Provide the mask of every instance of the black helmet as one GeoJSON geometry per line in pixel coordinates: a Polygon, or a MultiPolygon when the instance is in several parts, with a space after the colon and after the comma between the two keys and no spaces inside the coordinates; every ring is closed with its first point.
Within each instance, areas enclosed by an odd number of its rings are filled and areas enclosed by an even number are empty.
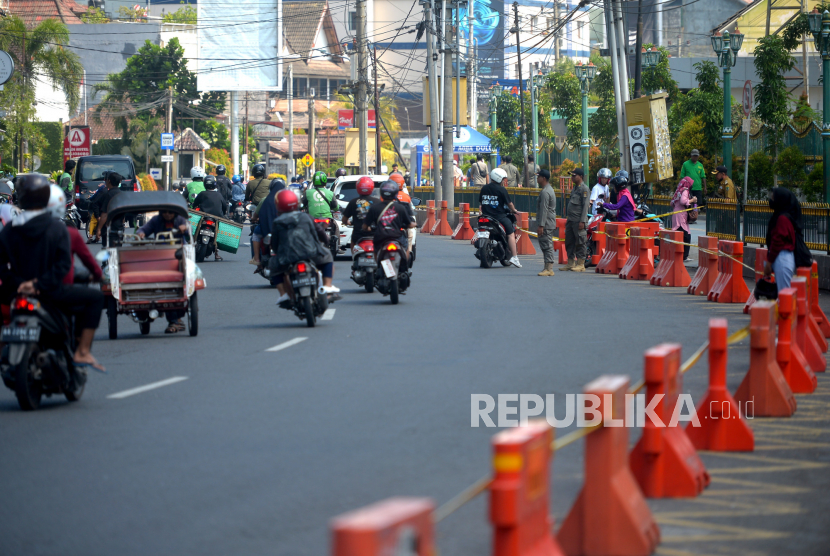
{"type": "Polygon", "coordinates": [[[226,168],[225,166],[220,164],[216,168],[217,177],[218,176],[222,176],[226,174],[226,168]]]}
{"type": "Polygon", "coordinates": [[[261,178],[265,176],[265,174],[266,170],[264,165],[262,164],[255,164],[252,169],[252,175],[256,178],[261,178]]]}
{"type": "Polygon", "coordinates": [[[51,194],[50,185],[46,177],[40,174],[28,174],[18,179],[14,188],[18,193],[18,200],[20,208],[24,210],[36,210],[46,208],[51,194]]]}
{"type": "Polygon", "coordinates": [[[215,189],[216,187],[216,177],[212,175],[208,175],[204,178],[203,183],[206,189],[211,190],[215,189]]]}
{"type": "Polygon", "coordinates": [[[347,175],[346,169],[340,168],[335,172],[335,177],[341,177],[347,175]]]}
{"type": "Polygon", "coordinates": [[[396,199],[399,191],[399,185],[395,182],[391,180],[387,180],[381,184],[380,191],[381,199],[389,201],[396,199]]]}
{"type": "Polygon", "coordinates": [[[271,181],[269,187],[269,191],[273,192],[274,190],[279,191],[286,188],[286,185],[284,180],[280,178],[276,178],[271,181]]]}

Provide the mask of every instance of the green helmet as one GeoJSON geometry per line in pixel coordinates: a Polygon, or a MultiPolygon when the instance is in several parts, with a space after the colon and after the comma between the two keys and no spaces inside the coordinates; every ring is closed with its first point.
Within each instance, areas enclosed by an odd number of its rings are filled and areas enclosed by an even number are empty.
{"type": "Polygon", "coordinates": [[[326,174],[321,171],[317,171],[313,177],[313,187],[324,187],[327,183],[328,178],[326,174]]]}

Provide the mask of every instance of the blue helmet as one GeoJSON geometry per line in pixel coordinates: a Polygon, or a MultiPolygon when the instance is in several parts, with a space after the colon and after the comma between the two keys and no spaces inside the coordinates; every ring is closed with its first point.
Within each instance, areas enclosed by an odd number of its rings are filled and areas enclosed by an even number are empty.
{"type": "Polygon", "coordinates": [[[232,177],[232,182],[233,184],[240,183],[242,182],[242,178],[240,175],[236,174],[235,173],[232,177]]]}

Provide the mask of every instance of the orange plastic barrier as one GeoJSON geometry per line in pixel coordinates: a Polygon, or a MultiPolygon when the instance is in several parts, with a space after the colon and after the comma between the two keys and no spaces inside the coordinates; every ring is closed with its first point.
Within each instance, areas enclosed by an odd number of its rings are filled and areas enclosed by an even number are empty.
{"type": "Polygon", "coordinates": [[[432,229],[435,224],[435,200],[427,200],[427,218],[424,224],[421,229],[421,233],[430,233],[432,229]]]}
{"type": "Polygon", "coordinates": [[[734,396],[739,403],[744,404],[744,413],[760,416],[788,417],[795,413],[797,404],[792,391],[786,381],[776,360],[775,315],[775,303],[768,301],[757,301],[750,310],[751,321],[750,326],[750,368],[734,396]],[[753,411],[749,411],[748,403],[752,403],[753,411]]]}
{"type": "Polygon", "coordinates": [[[554,245],[558,252],[558,264],[567,264],[568,260],[565,243],[566,229],[565,231],[567,219],[565,218],[556,218],[556,237],[560,240],[554,239],[554,245]]]}
{"type": "Polygon", "coordinates": [[[704,236],[699,236],[698,240],[699,244],[699,266],[687,289],[688,293],[694,295],[708,295],[718,276],[718,257],[717,253],[718,245],[718,240],[716,237],[704,236]],[[708,254],[704,249],[714,252],[708,254]]]}
{"type": "Polygon", "coordinates": [[[723,303],[745,303],[751,294],[750,293],[743,278],[743,266],[736,261],[743,262],[743,243],[734,241],[720,240],[718,247],[720,252],[718,262],[718,277],[707,297],[708,300],[723,303]]]}
{"type": "Polygon", "coordinates": [[[629,239],[626,234],[627,223],[606,223],[607,241],[607,247],[596,268],[596,273],[615,274],[619,274],[620,270],[624,267],[629,257],[629,239]]]}
{"type": "MultiPolygon", "coordinates": [[[[756,248],[755,253],[755,265],[754,263],[755,280],[756,284],[764,277],[764,263],[766,262],[767,258],[768,249],[764,248],[756,248]]],[[[749,314],[750,307],[756,302],[755,296],[751,294],[747,300],[743,310],[743,314],[749,314]]],[[[774,283],[774,275],[772,278],[774,283]]]]}
{"type": "Polygon", "coordinates": [[[619,273],[619,278],[633,280],[650,280],[654,272],[654,262],[652,250],[654,245],[654,239],[647,229],[636,227],[630,227],[630,255],[624,266],[619,273]]]}
{"type": "Polygon", "coordinates": [[[460,203],[459,205],[461,212],[461,218],[459,223],[452,235],[450,239],[465,240],[471,240],[475,234],[475,233],[470,224],[470,208],[469,203],[460,203]]]}
{"type": "Polygon", "coordinates": [[[691,284],[691,279],[684,265],[683,258],[683,245],[670,242],[673,241],[683,242],[683,231],[660,230],[659,234],[660,238],[660,261],[650,281],[651,285],[667,287],[687,287],[691,284]],[[661,241],[666,238],[671,241],[661,241]]]}
{"type": "Polygon", "coordinates": [[[450,236],[452,233],[452,229],[448,221],[448,206],[447,201],[441,201],[440,213],[430,231],[430,235],[443,236],[450,236]]]}
{"type": "Polygon", "coordinates": [[[808,329],[813,336],[818,346],[821,353],[826,353],[828,349],[828,343],[822,332],[818,323],[814,315],[813,305],[814,305],[813,282],[810,268],[796,268],[796,276],[805,278],[807,287],[807,308],[808,316],[807,321],[808,325],[808,329]]]}
{"type": "Polygon", "coordinates": [[[397,497],[388,499],[335,517],[331,522],[333,556],[385,556],[391,554],[408,554],[420,556],[432,556],[437,552],[434,541],[433,518],[434,503],[430,499],[420,498],[397,497]]]}
{"type": "Polygon", "coordinates": [[[816,261],[813,261],[811,271],[811,279],[810,283],[811,287],[811,295],[812,301],[811,312],[817,323],[825,338],[830,338],[830,323],[826,315],[821,308],[819,304],[819,284],[818,265],[816,261]]]}
{"type": "MultiPolygon", "coordinates": [[[[629,428],[605,426],[589,434],[586,438],[584,485],[556,537],[568,556],[594,555],[643,556],[652,554],[660,540],[660,532],[628,465],[627,451],[629,428]]],[[[585,386],[584,393],[598,396],[600,401],[598,409],[603,415],[604,420],[622,418],[625,414],[625,398],[629,383],[628,377],[605,375],[585,386]]]]}
{"type": "Polygon", "coordinates": [[[553,534],[553,518],[549,515],[550,463],[553,454],[550,448],[554,435],[553,428],[543,419],[529,421],[526,426],[509,429],[496,434],[493,439],[493,460],[494,476],[490,491],[489,519],[493,525],[493,556],[565,556],[553,534]]]}
{"type": "Polygon", "coordinates": [[[817,378],[809,365],[796,340],[797,332],[797,290],[791,287],[781,290],[778,294],[778,338],[776,356],[777,361],[782,372],[793,393],[812,393],[817,387],[817,378]]]}
{"type": "Polygon", "coordinates": [[[650,405],[655,397],[661,397],[654,407],[654,414],[662,422],[656,423],[646,415],[642,436],[629,456],[631,469],[645,496],[651,498],[680,497],[696,497],[710,484],[710,478],[691,441],[681,426],[669,426],[678,401],[678,394],[683,391],[680,370],[681,345],[677,344],[663,344],[645,351],[645,362],[646,402],[650,405]]]}
{"type": "Polygon", "coordinates": [[[722,451],[754,451],[754,434],[742,415],[741,408],[729,392],[726,385],[727,364],[728,358],[727,323],[725,319],[715,318],[709,320],[709,385],[707,393],[697,407],[697,415],[700,426],[696,428],[691,422],[687,425],[686,432],[694,447],[699,450],[722,451]]]}
{"type": "Polygon", "coordinates": [[[824,355],[820,350],[815,338],[810,332],[808,315],[809,309],[809,305],[807,301],[809,296],[809,290],[807,280],[801,276],[795,277],[791,280],[791,287],[795,288],[797,292],[797,310],[798,308],[796,338],[801,350],[814,373],[822,372],[826,372],[826,359],[824,355]]]}
{"type": "MultiPolygon", "coordinates": [[[[529,234],[522,232],[518,229],[515,231],[517,255],[535,255],[536,251],[530,238],[529,234]]],[[[517,212],[517,227],[525,230],[529,230],[529,213],[525,212],[517,212]]]]}
{"type": "Polygon", "coordinates": [[[597,266],[605,252],[607,243],[606,226],[606,222],[599,222],[597,232],[592,238],[592,241],[596,244],[591,259],[591,265],[597,266]]]}
{"type": "MultiPolygon", "coordinates": [[[[659,238],[660,226],[660,222],[651,221],[647,222],[634,222],[628,223],[629,227],[638,227],[641,229],[640,236],[647,236],[655,239],[659,238]]],[[[655,240],[651,244],[652,260],[659,255],[659,244],[658,246],[655,240]]]]}

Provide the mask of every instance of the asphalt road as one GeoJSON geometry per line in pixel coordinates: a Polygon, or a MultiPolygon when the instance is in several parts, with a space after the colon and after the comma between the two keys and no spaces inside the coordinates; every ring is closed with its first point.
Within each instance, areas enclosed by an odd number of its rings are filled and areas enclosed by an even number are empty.
{"type": "MultiPolygon", "coordinates": [[[[0,555],[217,554],[321,555],[329,552],[328,521],[339,514],[394,495],[430,496],[442,504],[490,470],[490,439],[497,429],[470,428],[471,393],[574,393],[601,374],[630,374],[633,383],[643,375],[643,350],[662,342],[681,342],[685,357],[706,340],[709,317],[728,316],[732,331],[749,323],[737,306],[718,306],[669,289],[629,283],[607,276],[558,272],[554,278],[539,278],[540,257],[523,257],[525,268],[480,269],[468,243],[421,236],[412,287],[395,307],[377,293],[366,294],[347,278],[348,261],[336,264],[334,282],[344,290],[332,319],[308,330],[292,313],[275,307],[276,294],[248,263],[248,251],[202,264],[208,288],[200,294],[200,336],[164,335],[162,321],[145,338],[127,317],[120,317],[118,341],[107,340],[104,318],[93,351],[110,372],[91,376],[82,401],[47,400],[38,412],[21,413],[12,392],[0,389],[0,555]],[[161,381],[166,385],[121,397],[110,396],[161,381]],[[266,350],[294,341],[279,351],[266,350]]],[[[822,443],[803,456],[821,465],[794,473],[793,481],[806,488],[804,513],[743,518],[759,528],[799,524],[805,535],[756,539],[744,535],[727,554],[824,554],[828,545],[828,446],[822,443]]],[[[459,556],[491,552],[486,497],[480,497],[438,525],[440,553],[459,556]]],[[[551,508],[560,523],[582,485],[583,445],[581,441],[555,455],[551,508]]],[[[708,553],[710,544],[695,548],[682,535],[707,528],[674,523],[668,527],[686,554],[708,553]]],[[[746,341],[730,361],[729,387],[734,391],[747,367],[746,341]]],[[[706,367],[700,365],[687,377],[685,390],[699,400],[706,385],[706,367]]],[[[657,501],[652,507],[663,512],[688,508],[689,501],[657,501]]],[[[818,407],[817,435],[827,434],[827,407],[818,407]]],[[[827,400],[827,384],[822,376],[823,399],[827,400]]]]}

